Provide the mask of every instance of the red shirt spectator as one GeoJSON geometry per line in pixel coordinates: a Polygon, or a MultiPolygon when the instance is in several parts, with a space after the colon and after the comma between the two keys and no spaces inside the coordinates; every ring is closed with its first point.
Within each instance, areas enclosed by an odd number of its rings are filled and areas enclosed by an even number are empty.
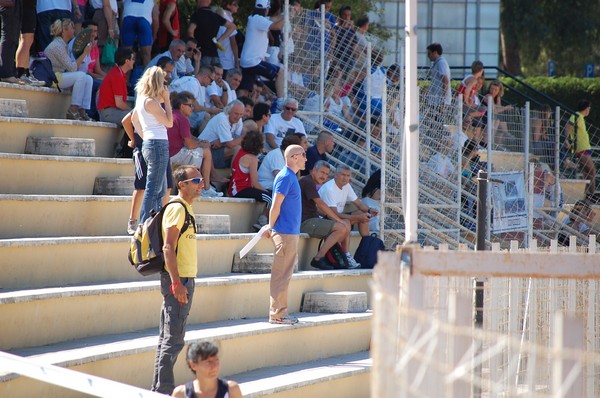
{"type": "Polygon", "coordinates": [[[100,86],[98,94],[98,103],[97,108],[99,110],[107,108],[116,108],[115,96],[121,96],[126,103],[127,99],[127,93],[126,76],[122,69],[116,64],[109,72],[100,86]]]}
{"type": "Polygon", "coordinates": [[[160,51],[165,51],[173,39],[180,39],[180,27],[177,0],[160,0],[159,8],[160,28],[157,35],[158,42],[157,44],[160,51]]]}

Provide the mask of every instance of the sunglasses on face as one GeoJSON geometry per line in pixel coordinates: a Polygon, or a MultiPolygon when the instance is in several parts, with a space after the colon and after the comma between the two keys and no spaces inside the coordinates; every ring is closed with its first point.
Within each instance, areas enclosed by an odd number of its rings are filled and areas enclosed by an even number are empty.
{"type": "Polygon", "coordinates": [[[283,107],[286,109],[284,110],[292,111],[294,112],[298,110],[297,108],[290,107],[288,106],[283,107]]]}
{"type": "Polygon", "coordinates": [[[183,181],[181,181],[185,183],[188,182],[193,182],[195,184],[199,184],[203,182],[203,178],[192,178],[183,181]]]}

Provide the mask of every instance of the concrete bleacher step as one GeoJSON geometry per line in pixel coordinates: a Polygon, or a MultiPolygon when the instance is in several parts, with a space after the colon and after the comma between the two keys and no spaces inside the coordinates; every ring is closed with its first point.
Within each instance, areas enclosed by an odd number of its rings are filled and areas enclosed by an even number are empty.
{"type": "MultiPolygon", "coordinates": [[[[209,339],[218,341],[220,348],[221,375],[225,377],[259,369],[299,364],[326,358],[367,351],[370,343],[371,314],[316,314],[296,313],[301,323],[293,326],[269,324],[263,310],[260,319],[223,320],[215,322],[196,324],[188,323],[185,343],[209,339]]],[[[91,337],[49,345],[15,350],[10,353],[33,358],[41,362],[72,368],[76,370],[145,388],[150,387],[158,330],[155,328],[99,337],[91,337]]],[[[78,397],[76,393],[13,374],[2,374],[0,378],[0,396],[78,397]]],[[[175,366],[176,384],[187,382],[191,377],[182,352],[175,366]]],[[[199,312],[208,307],[207,303],[194,297],[194,306],[199,312]]],[[[159,306],[148,305],[153,309],[158,320],[159,306]]],[[[252,380],[249,376],[244,382],[252,380]]]]}
{"type": "MultiPolygon", "coordinates": [[[[0,194],[0,231],[0,239],[12,238],[76,236],[117,236],[126,234],[126,224],[129,217],[131,201],[131,196],[68,195],[61,196],[49,195],[0,194]]],[[[255,203],[254,199],[222,198],[198,198],[193,203],[194,213],[199,214],[223,214],[231,216],[231,233],[250,232],[252,224],[264,205],[255,203]]]]}
{"type": "Polygon", "coordinates": [[[26,139],[25,154],[65,156],[95,157],[95,140],[87,138],[53,137],[43,137],[31,136],[26,139]]]}
{"type": "Polygon", "coordinates": [[[0,83],[0,97],[5,98],[22,100],[27,103],[30,117],[34,118],[55,119],[65,118],[66,112],[70,105],[71,99],[71,90],[63,90],[60,94],[57,89],[44,87],[36,87],[25,85],[19,85],[7,83],[0,83]]]}
{"type": "Polygon", "coordinates": [[[589,180],[579,179],[560,179],[560,185],[562,190],[564,203],[570,204],[574,204],[576,201],[585,199],[585,192],[586,186],[589,182],[589,180]]]}
{"type": "Polygon", "coordinates": [[[229,234],[231,231],[230,215],[197,214],[195,217],[197,229],[197,234],[229,234]]]}
{"type": "MultiPolygon", "coordinates": [[[[95,284],[114,282],[145,281],[157,279],[157,276],[142,277],[133,269],[127,258],[131,238],[127,236],[104,236],[100,237],[78,237],[11,239],[0,240],[0,255],[3,265],[0,275],[0,288],[25,289],[90,283],[95,284]]],[[[222,275],[231,272],[233,256],[253,237],[252,233],[222,235],[197,235],[197,248],[199,255],[198,276],[222,275]]],[[[302,234],[299,243],[299,269],[313,271],[309,264],[317,245],[317,240],[302,234]]],[[[261,239],[253,250],[269,254],[273,252],[273,245],[270,239],[261,239]]],[[[360,236],[351,236],[351,248],[358,247],[360,236]]]]}
{"type": "MultiPolygon", "coordinates": [[[[131,331],[156,326],[158,321],[158,310],[162,301],[159,280],[143,281],[9,291],[0,292],[0,303],[4,325],[0,345],[0,350],[38,346],[72,339],[131,331]],[[122,303],[127,303],[127,307],[136,310],[125,311],[122,303]],[[44,326],[44,333],[39,333],[39,325],[44,326]]],[[[200,304],[192,307],[189,322],[194,323],[262,316],[268,312],[270,275],[230,274],[196,278],[195,302],[200,304]]],[[[299,312],[303,292],[319,290],[351,290],[367,292],[371,270],[355,270],[351,271],[302,271],[293,275],[289,291],[289,308],[291,312],[299,312]]]]}
{"type": "MultiPolygon", "coordinates": [[[[492,150],[492,168],[494,172],[507,171],[523,171],[525,168],[525,153],[492,150]]],[[[483,162],[487,162],[487,150],[484,150],[479,151],[480,160],[483,162]]],[[[538,157],[534,155],[530,155],[530,161],[538,157]]]]}
{"type": "MultiPolygon", "coordinates": [[[[90,157],[31,155],[7,153],[0,153],[0,184],[3,194],[34,194],[73,195],[90,195],[93,191],[95,177],[108,177],[131,176],[133,172],[133,165],[131,159],[121,159],[90,157]]],[[[132,185],[127,195],[131,195],[132,185]]]]}
{"type": "Polygon", "coordinates": [[[95,139],[95,155],[101,157],[114,157],[115,144],[120,140],[122,134],[115,123],[94,122],[60,119],[22,118],[24,117],[8,117],[0,116],[0,123],[4,126],[0,131],[0,152],[13,153],[24,153],[27,137],[64,137],[90,139],[95,139]]]}
{"type": "Polygon", "coordinates": [[[0,98],[0,116],[17,117],[28,117],[29,113],[26,100],[24,100],[5,98],[0,98]]]}
{"type": "Polygon", "coordinates": [[[233,262],[231,273],[248,273],[261,274],[270,273],[274,257],[274,253],[248,253],[245,257],[240,259],[239,253],[235,252],[233,262]]]}
{"type": "Polygon", "coordinates": [[[365,312],[368,307],[368,300],[366,292],[350,291],[312,291],[304,293],[301,308],[301,312],[320,313],[354,313],[365,312]]]}
{"type": "Polygon", "coordinates": [[[96,177],[94,183],[93,194],[96,195],[123,196],[131,195],[134,188],[135,177],[131,176],[119,176],[115,177],[96,177]]]}
{"type": "Polygon", "coordinates": [[[310,397],[326,397],[362,398],[370,396],[370,384],[369,380],[372,364],[368,351],[361,352],[331,357],[294,365],[280,366],[256,370],[231,376],[230,379],[239,383],[244,398],[273,397],[299,398],[310,397]]]}

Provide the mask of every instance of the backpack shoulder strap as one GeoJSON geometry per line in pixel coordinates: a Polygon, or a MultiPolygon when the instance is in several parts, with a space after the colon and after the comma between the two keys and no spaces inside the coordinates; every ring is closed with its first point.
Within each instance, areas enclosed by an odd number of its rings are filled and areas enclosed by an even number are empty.
{"type": "Polygon", "coordinates": [[[215,398],[224,398],[228,392],[229,386],[227,381],[219,378],[217,380],[218,388],[217,393],[215,398]]]}
{"type": "Polygon", "coordinates": [[[196,398],[196,395],[194,389],[193,381],[191,381],[185,384],[185,397],[188,398],[196,398]]]}

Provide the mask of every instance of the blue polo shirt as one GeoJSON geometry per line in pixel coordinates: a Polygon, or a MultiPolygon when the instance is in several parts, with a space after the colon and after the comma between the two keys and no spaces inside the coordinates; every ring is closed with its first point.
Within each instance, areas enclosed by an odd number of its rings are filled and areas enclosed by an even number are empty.
{"type": "Polygon", "coordinates": [[[287,166],[279,172],[275,178],[273,186],[273,196],[277,193],[284,195],[284,199],[281,205],[280,213],[275,224],[273,229],[277,232],[283,234],[299,234],[301,221],[302,212],[301,191],[296,174],[287,166]]]}

